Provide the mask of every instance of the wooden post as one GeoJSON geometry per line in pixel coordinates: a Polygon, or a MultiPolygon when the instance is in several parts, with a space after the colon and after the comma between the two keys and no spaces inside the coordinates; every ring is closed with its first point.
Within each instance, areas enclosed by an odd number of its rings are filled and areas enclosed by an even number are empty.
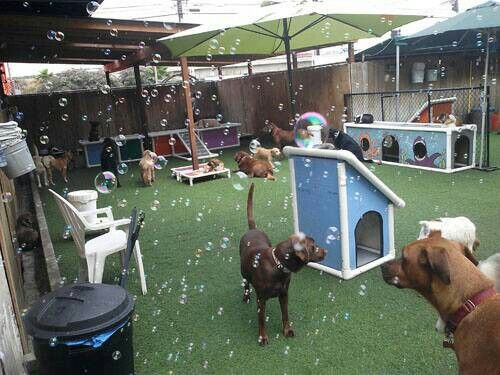
{"type": "Polygon", "coordinates": [[[139,120],[141,125],[141,129],[145,138],[144,140],[145,148],[151,149],[151,144],[148,133],[149,133],[147,123],[147,118],[143,100],[142,97],[142,86],[139,67],[138,65],[134,65],[134,73],[136,85],[136,93],[137,103],[139,111],[139,120]]]}
{"type": "Polygon", "coordinates": [[[188,128],[191,151],[192,163],[193,170],[198,170],[199,168],[196,140],[195,133],[195,128],[193,110],[192,106],[189,76],[187,60],[186,56],[180,58],[181,64],[182,78],[183,82],[184,92],[186,103],[186,108],[187,116],[189,121],[188,128]]]}
{"type": "Polygon", "coordinates": [[[106,71],[105,70],[106,84],[111,87],[110,74],[110,72],[106,71]]]}
{"type": "Polygon", "coordinates": [[[253,75],[253,70],[252,61],[248,61],[247,65],[248,73],[249,76],[253,75]]]}
{"type": "Polygon", "coordinates": [[[354,63],[355,59],[354,58],[354,44],[353,42],[349,42],[348,45],[348,63],[354,63]]]}

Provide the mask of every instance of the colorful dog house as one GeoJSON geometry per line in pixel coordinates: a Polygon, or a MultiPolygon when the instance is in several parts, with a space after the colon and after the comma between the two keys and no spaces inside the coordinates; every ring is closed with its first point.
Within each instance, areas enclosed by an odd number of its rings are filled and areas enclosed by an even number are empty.
{"type": "MultiPolygon", "coordinates": [[[[239,133],[240,123],[224,123],[219,126],[203,128],[197,128],[196,131],[199,158],[209,158],[217,155],[209,151],[214,150],[240,146],[239,133]]],[[[168,156],[172,155],[185,160],[190,160],[190,156],[183,156],[190,154],[190,146],[188,133],[186,129],[171,130],[152,132],[148,133],[149,137],[153,139],[153,151],[159,155],[168,156]]]]}
{"type": "MultiPolygon", "coordinates": [[[[123,145],[118,148],[120,149],[119,156],[119,162],[128,162],[140,160],[142,158],[142,154],[144,150],[143,142],[144,136],[139,134],[132,135],[125,135],[126,141],[123,145]]],[[[83,146],[87,168],[100,166],[101,160],[102,145],[104,140],[102,137],[99,141],[92,141],[80,140],[79,143],[83,146]]]]}
{"type": "Polygon", "coordinates": [[[375,122],[371,124],[344,123],[344,131],[357,141],[361,146],[365,159],[375,160],[383,163],[450,173],[475,167],[476,141],[477,126],[473,124],[460,126],[437,124],[425,124],[394,122],[375,122]]]}
{"type": "Polygon", "coordinates": [[[309,149],[285,147],[284,152],[290,159],[291,180],[293,193],[294,229],[313,237],[318,245],[328,250],[326,258],[320,263],[308,263],[312,267],[345,279],[350,279],[395,257],[394,238],[394,207],[404,207],[405,203],[350,152],[343,150],[309,149]]]}

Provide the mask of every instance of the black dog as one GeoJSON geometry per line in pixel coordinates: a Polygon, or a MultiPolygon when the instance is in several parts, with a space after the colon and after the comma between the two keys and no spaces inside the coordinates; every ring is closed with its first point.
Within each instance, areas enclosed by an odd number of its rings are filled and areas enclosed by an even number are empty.
{"type": "Polygon", "coordinates": [[[118,154],[119,150],[117,144],[112,138],[106,137],[103,142],[101,154],[101,171],[108,171],[112,172],[115,176],[117,181],[117,187],[121,187],[118,176],[118,172],[117,168],[118,164],[118,154]]]}
{"type": "Polygon", "coordinates": [[[40,239],[37,222],[35,218],[31,212],[27,211],[18,216],[16,222],[16,232],[20,249],[23,251],[27,251],[35,249],[39,244],[39,239],[40,239]]]}
{"type": "Polygon", "coordinates": [[[363,162],[368,161],[363,158],[362,150],[359,144],[351,137],[347,134],[340,130],[336,129],[329,129],[329,138],[331,138],[336,149],[345,150],[349,151],[355,155],[357,159],[363,162]]]}

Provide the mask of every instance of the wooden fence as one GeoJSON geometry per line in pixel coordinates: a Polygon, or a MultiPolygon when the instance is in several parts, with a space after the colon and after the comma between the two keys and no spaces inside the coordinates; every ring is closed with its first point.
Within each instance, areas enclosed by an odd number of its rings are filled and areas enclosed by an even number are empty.
{"type": "MultiPolygon", "coordinates": [[[[97,90],[87,91],[60,92],[48,94],[9,96],[9,104],[25,115],[21,125],[28,131],[30,145],[42,135],[47,135],[51,145],[67,149],[79,148],[78,139],[87,139],[90,128],[89,120],[97,120],[101,122],[100,136],[115,136],[120,132],[124,134],[143,133],[138,106],[144,102],[146,113],[146,123],[149,131],[168,130],[184,127],[185,111],[185,100],[182,85],[158,85],[145,88],[148,92],[145,98],[136,94],[135,88],[114,88],[109,95],[97,90]],[[167,126],[160,125],[162,118],[167,120],[167,126]],[[60,105],[60,99],[68,101],[64,107],[60,105]]],[[[288,130],[290,117],[286,72],[275,72],[230,79],[225,79],[216,83],[210,82],[199,82],[191,89],[195,100],[195,115],[199,118],[213,118],[221,114],[223,122],[242,122],[242,133],[260,135],[267,119],[288,130]]],[[[350,90],[349,72],[350,68],[346,63],[312,68],[297,69],[294,73],[294,81],[296,108],[297,113],[312,111],[321,113],[327,117],[328,122],[338,127],[344,110],[343,95],[350,90]]]]}
{"type": "MultiPolygon", "coordinates": [[[[290,129],[289,123],[290,119],[286,72],[275,72],[273,73],[256,75],[219,81],[216,86],[220,98],[221,112],[225,119],[229,121],[242,123],[242,133],[259,135],[268,120],[285,129],[290,129]]],[[[329,123],[337,127],[341,126],[341,117],[343,113],[344,105],[343,95],[349,91],[349,69],[347,64],[339,64],[312,68],[307,68],[296,70],[293,77],[297,113],[302,113],[310,111],[318,112],[326,116],[329,123]]]]}
{"type": "MultiPolygon", "coordinates": [[[[28,131],[28,141],[30,145],[44,135],[49,136],[49,145],[67,149],[75,149],[79,147],[78,140],[88,138],[90,128],[89,121],[99,121],[101,125],[99,135],[104,136],[115,136],[120,132],[124,134],[144,133],[139,112],[139,105],[144,104],[146,115],[146,123],[149,131],[168,130],[184,127],[185,113],[185,103],[183,87],[179,85],[158,85],[144,88],[147,92],[146,98],[137,95],[135,88],[115,88],[108,95],[98,90],[91,90],[53,93],[49,94],[20,95],[9,97],[9,105],[17,107],[17,111],[22,112],[24,116],[21,126],[28,131]],[[162,118],[167,120],[166,127],[161,124],[162,118]],[[60,99],[68,103],[64,106],[60,105],[60,99]],[[66,114],[68,119],[62,119],[66,114]]],[[[215,84],[208,82],[198,82],[192,90],[194,94],[199,93],[195,101],[201,117],[215,117],[219,111],[218,101],[215,84]]]]}

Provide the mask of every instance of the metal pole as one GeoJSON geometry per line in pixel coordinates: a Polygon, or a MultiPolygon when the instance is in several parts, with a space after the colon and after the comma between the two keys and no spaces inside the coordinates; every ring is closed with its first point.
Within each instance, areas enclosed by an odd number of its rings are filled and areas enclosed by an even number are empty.
{"type": "Polygon", "coordinates": [[[399,93],[400,89],[400,48],[399,44],[396,43],[396,121],[399,121],[400,103],[400,97],[399,93]]]}
{"type": "Polygon", "coordinates": [[[190,142],[192,163],[193,170],[198,170],[199,168],[198,156],[196,140],[195,133],[195,128],[193,111],[191,97],[188,66],[186,57],[181,57],[181,67],[183,83],[185,99],[186,103],[186,110],[189,122],[188,127],[189,138],[190,142]]]}
{"type": "Polygon", "coordinates": [[[295,118],[295,106],[293,94],[293,80],[292,67],[291,56],[290,41],[288,25],[288,21],[285,17],[283,20],[283,25],[284,31],[283,40],[285,48],[286,57],[287,65],[288,89],[290,105],[290,110],[291,118],[295,118]]]}
{"type": "Polygon", "coordinates": [[[484,158],[484,148],[485,134],[486,124],[487,102],[487,95],[488,77],[489,55],[489,45],[488,40],[490,36],[489,31],[487,35],[485,65],[484,82],[484,86],[482,108],[481,131],[480,150],[481,154],[480,155],[479,168],[483,168],[484,158]]]}

